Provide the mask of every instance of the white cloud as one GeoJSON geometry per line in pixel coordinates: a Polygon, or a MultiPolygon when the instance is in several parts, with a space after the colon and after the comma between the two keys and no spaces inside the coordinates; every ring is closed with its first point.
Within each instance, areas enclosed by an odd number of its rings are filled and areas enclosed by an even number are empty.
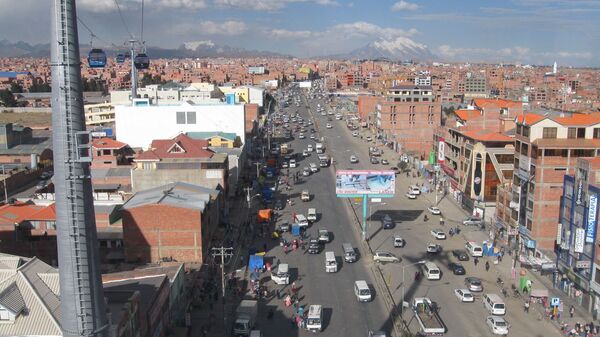
{"type": "MultiPolygon", "coordinates": [[[[196,10],[206,8],[207,6],[206,0],[146,0],[144,4],[146,10],[179,9],[196,10]]],[[[117,12],[118,10],[115,0],[78,0],[77,5],[78,9],[89,11],[95,13],[108,13],[117,12]]],[[[141,0],[117,0],[121,11],[134,11],[141,10],[141,0]]]]}
{"type": "Polygon", "coordinates": [[[208,4],[203,0],[153,0],[148,5],[148,0],[145,5],[156,6],[164,8],[179,8],[190,9],[194,10],[206,8],[208,4]]]}
{"type": "Polygon", "coordinates": [[[313,3],[318,5],[327,6],[336,6],[340,4],[334,0],[214,0],[214,4],[219,7],[226,7],[237,8],[246,10],[269,11],[276,11],[286,7],[290,4],[295,3],[313,3]]]}
{"type": "Polygon", "coordinates": [[[466,61],[475,62],[479,61],[500,62],[516,62],[550,63],[557,59],[569,59],[588,60],[593,59],[594,55],[590,52],[557,51],[553,52],[532,52],[529,48],[520,46],[510,47],[498,49],[482,48],[457,48],[446,45],[440,45],[437,50],[438,54],[442,57],[451,60],[466,61]]]}
{"type": "Polygon", "coordinates": [[[566,58],[585,59],[592,59],[594,55],[590,52],[578,52],[562,51],[558,51],[556,52],[547,52],[541,53],[542,56],[550,58],[566,58]]]}
{"type": "Polygon", "coordinates": [[[407,2],[407,1],[402,0],[398,2],[397,2],[392,6],[392,10],[395,11],[414,10],[418,9],[419,7],[419,5],[412,3],[407,2]]]}
{"type": "Polygon", "coordinates": [[[197,23],[184,23],[173,26],[170,30],[172,34],[183,34],[206,35],[227,35],[225,36],[241,35],[247,31],[247,26],[244,22],[234,21],[217,22],[211,21],[201,21],[197,23]]]}
{"type": "Polygon", "coordinates": [[[274,29],[270,31],[270,33],[273,38],[280,39],[304,39],[309,38],[314,35],[314,33],[310,31],[293,31],[282,29],[274,29]]]}
{"type": "Polygon", "coordinates": [[[391,39],[400,36],[413,36],[419,32],[414,28],[407,30],[377,26],[377,25],[362,21],[358,21],[352,23],[338,24],[328,29],[328,31],[335,34],[354,35],[358,35],[378,37],[387,39],[391,39]]]}

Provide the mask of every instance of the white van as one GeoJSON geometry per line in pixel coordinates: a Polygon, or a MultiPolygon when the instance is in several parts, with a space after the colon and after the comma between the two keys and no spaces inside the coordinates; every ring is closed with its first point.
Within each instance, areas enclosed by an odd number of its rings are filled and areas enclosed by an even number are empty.
{"type": "Polygon", "coordinates": [[[309,308],[306,324],[306,329],[312,332],[320,332],[322,328],[322,306],[320,305],[310,305],[309,308]]]}
{"type": "Polygon", "coordinates": [[[292,168],[296,168],[297,165],[295,159],[291,159],[289,162],[289,167],[292,168]]]}
{"type": "Polygon", "coordinates": [[[427,262],[424,264],[423,271],[424,269],[424,274],[428,280],[439,280],[441,277],[441,272],[440,270],[435,263],[431,262],[427,262]]]}
{"type": "Polygon", "coordinates": [[[484,294],[483,299],[483,301],[484,305],[491,315],[505,315],[506,311],[506,306],[505,304],[499,295],[495,294],[484,294]]]}
{"type": "Polygon", "coordinates": [[[317,219],[317,213],[316,208],[309,208],[307,214],[307,220],[310,222],[315,222],[317,219]]]}
{"type": "Polygon", "coordinates": [[[371,296],[371,291],[366,281],[362,280],[357,280],[359,281],[355,281],[354,288],[354,292],[356,297],[359,302],[366,302],[371,301],[372,297],[371,296]]]}
{"type": "Polygon", "coordinates": [[[328,252],[325,252],[325,266],[326,272],[337,272],[337,261],[334,252],[330,251],[326,251],[328,252]]]}
{"type": "Polygon", "coordinates": [[[279,264],[276,268],[272,270],[271,274],[271,278],[276,284],[281,285],[285,285],[289,284],[289,265],[287,264],[281,263],[283,264],[279,264]]]}
{"type": "Polygon", "coordinates": [[[420,195],[421,193],[420,189],[419,187],[415,185],[411,185],[409,189],[409,192],[414,195],[420,195]]]}
{"type": "Polygon", "coordinates": [[[308,227],[309,225],[307,218],[304,215],[300,214],[296,214],[295,216],[295,220],[297,224],[301,227],[308,227]]]}
{"type": "Polygon", "coordinates": [[[343,243],[342,246],[344,254],[344,261],[351,263],[357,261],[357,255],[354,249],[350,243],[343,243]]]}
{"type": "Polygon", "coordinates": [[[483,250],[481,246],[474,242],[467,242],[465,245],[466,250],[470,253],[472,257],[482,257],[483,255],[483,250]]]}

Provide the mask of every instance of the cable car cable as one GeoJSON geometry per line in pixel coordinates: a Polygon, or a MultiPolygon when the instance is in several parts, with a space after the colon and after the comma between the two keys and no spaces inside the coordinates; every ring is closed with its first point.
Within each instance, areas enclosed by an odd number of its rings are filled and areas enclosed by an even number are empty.
{"type": "Polygon", "coordinates": [[[128,33],[131,39],[132,38],[135,36],[131,33],[131,32],[126,24],[125,20],[124,19],[119,5],[117,0],[114,0],[115,4],[116,4],[121,21],[123,25],[128,33]]]}

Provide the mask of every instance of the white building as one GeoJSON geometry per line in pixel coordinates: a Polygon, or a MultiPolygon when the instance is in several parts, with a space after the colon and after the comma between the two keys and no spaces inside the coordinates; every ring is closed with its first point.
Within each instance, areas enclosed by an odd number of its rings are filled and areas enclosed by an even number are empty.
{"type": "MultiPolygon", "coordinates": [[[[168,83],[164,85],[148,85],[137,90],[138,98],[149,98],[153,104],[170,104],[185,101],[189,101],[195,104],[215,102],[219,102],[223,95],[214,84],[206,83],[194,83],[188,84],[168,83]]],[[[119,91],[110,91],[111,104],[127,104],[131,102],[131,90],[121,90],[119,91]]]]}
{"type": "Polygon", "coordinates": [[[116,105],[116,118],[115,129],[117,140],[129,144],[130,147],[147,149],[153,139],[170,139],[181,133],[218,131],[235,133],[245,145],[245,110],[243,104],[228,104],[224,103],[204,104],[191,104],[187,102],[169,105],[151,105],[148,99],[136,99],[133,106],[129,105],[116,105]]]}

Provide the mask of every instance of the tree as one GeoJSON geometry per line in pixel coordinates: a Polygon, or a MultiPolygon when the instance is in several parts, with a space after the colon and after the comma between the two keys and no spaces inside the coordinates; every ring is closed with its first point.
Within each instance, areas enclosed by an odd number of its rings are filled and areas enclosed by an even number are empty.
{"type": "Polygon", "coordinates": [[[406,170],[408,165],[407,164],[405,161],[400,161],[399,166],[399,168],[401,172],[405,172],[406,170]]]}
{"type": "Polygon", "coordinates": [[[23,88],[20,84],[16,82],[12,82],[11,84],[10,91],[13,93],[23,93],[23,88]]]}
{"type": "Polygon", "coordinates": [[[0,93],[0,100],[6,108],[7,107],[16,107],[17,105],[17,101],[14,96],[12,92],[9,90],[1,90],[0,93]]]}
{"type": "Polygon", "coordinates": [[[47,83],[46,83],[41,80],[36,80],[28,89],[28,91],[31,93],[42,92],[50,92],[51,90],[51,86],[47,83]]]}

